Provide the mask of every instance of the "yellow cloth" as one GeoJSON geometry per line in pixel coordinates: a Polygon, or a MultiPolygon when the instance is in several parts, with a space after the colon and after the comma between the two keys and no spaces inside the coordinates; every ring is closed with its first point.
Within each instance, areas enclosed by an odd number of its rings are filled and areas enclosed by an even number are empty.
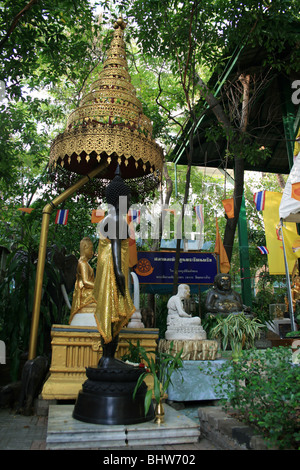
{"type": "MultiPolygon", "coordinates": [[[[263,216],[265,228],[266,245],[269,252],[268,257],[269,273],[273,275],[285,274],[285,270],[283,246],[279,226],[279,208],[282,196],[282,193],[278,192],[266,191],[265,196],[265,208],[263,211],[263,216]]],[[[283,233],[289,272],[291,274],[296,260],[300,255],[300,250],[298,248],[300,244],[300,237],[297,233],[296,223],[289,222],[284,224],[283,229],[283,233]]]]}
{"type": "Polygon", "coordinates": [[[73,296],[71,311],[69,322],[70,323],[77,312],[82,308],[90,304],[96,302],[93,296],[94,278],[94,274],[93,270],[89,264],[87,260],[79,259],[77,268],[76,279],[73,296]]]}
{"type": "Polygon", "coordinates": [[[230,264],[228,259],[227,254],[222,241],[219,230],[218,221],[216,217],[216,240],[215,245],[214,252],[219,255],[220,272],[223,273],[228,273],[230,269],[230,264]]]}
{"type": "Polygon", "coordinates": [[[113,264],[113,260],[111,243],[109,239],[103,239],[99,239],[98,257],[95,283],[94,286],[94,297],[97,304],[95,313],[95,317],[98,329],[105,343],[110,342],[128,322],[135,309],[134,305],[130,296],[128,285],[129,261],[129,239],[121,240],[121,263],[122,271],[125,277],[125,296],[123,297],[118,288],[116,282],[113,264]]]}

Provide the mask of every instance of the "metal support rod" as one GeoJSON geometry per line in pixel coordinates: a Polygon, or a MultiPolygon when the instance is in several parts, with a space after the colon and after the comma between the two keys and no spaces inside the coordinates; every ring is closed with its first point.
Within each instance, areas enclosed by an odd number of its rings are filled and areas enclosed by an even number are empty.
{"type": "Polygon", "coordinates": [[[286,254],[284,239],[283,230],[283,222],[281,218],[280,223],[280,228],[282,239],[284,258],[285,267],[286,275],[286,280],[288,299],[290,316],[291,324],[291,331],[295,331],[295,325],[293,307],[291,291],[291,286],[290,282],[289,269],[286,254]]]}
{"type": "Polygon", "coordinates": [[[45,206],[43,210],[38,259],[37,265],[34,296],[30,335],[28,360],[34,359],[36,355],[37,341],[38,330],[42,292],[47,243],[50,216],[54,209],[79,189],[91,179],[97,175],[106,168],[107,163],[105,162],[93,170],[87,175],[82,178],[45,206]]]}

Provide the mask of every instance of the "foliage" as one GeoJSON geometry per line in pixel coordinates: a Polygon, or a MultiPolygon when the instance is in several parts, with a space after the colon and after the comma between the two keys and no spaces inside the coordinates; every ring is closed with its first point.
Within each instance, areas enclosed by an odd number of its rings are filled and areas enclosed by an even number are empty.
{"type": "Polygon", "coordinates": [[[170,297],[170,295],[156,295],[155,298],[155,318],[156,326],[159,330],[159,337],[163,339],[167,328],[167,313],[168,315],[167,303],[170,297]]]}
{"type": "Polygon", "coordinates": [[[232,359],[237,361],[242,351],[243,347],[250,348],[254,346],[255,339],[259,336],[261,328],[265,326],[259,321],[253,318],[248,317],[243,313],[234,314],[234,313],[224,317],[218,316],[216,319],[217,324],[211,329],[210,334],[212,338],[220,338],[222,343],[223,350],[226,350],[228,343],[230,344],[232,351],[232,359]]]}
{"type": "Polygon", "coordinates": [[[18,180],[19,170],[26,163],[37,168],[47,163],[50,144],[54,129],[61,129],[66,111],[75,106],[88,76],[101,62],[104,43],[100,38],[105,36],[101,30],[101,25],[94,15],[93,8],[88,0],[59,0],[54,3],[46,0],[42,3],[31,0],[25,7],[21,0],[14,2],[2,2],[0,10],[0,47],[2,60],[0,66],[0,79],[5,85],[5,99],[0,101],[0,113],[2,125],[0,131],[0,153],[6,157],[0,160],[0,179],[2,176],[9,185],[18,180]],[[80,68],[73,65],[80,63],[80,68]]]}
{"type": "MultiPolygon", "coordinates": [[[[147,391],[145,398],[145,416],[147,413],[152,401],[152,394],[154,391],[154,398],[158,404],[164,396],[166,391],[171,383],[171,380],[173,372],[179,370],[182,366],[182,362],[181,357],[182,351],[180,351],[175,355],[159,351],[158,352],[152,351],[147,352],[143,347],[139,346],[138,352],[146,368],[139,378],[136,385],[133,396],[134,397],[146,376],[150,374],[153,378],[153,382],[154,388],[147,391]]],[[[172,352],[172,341],[170,347],[170,352],[172,352]]]]}
{"type": "Polygon", "coordinates": [[[125,354],[121,357],[122,361],[127,361],[134,364],[140,364],[142,360],[142,358],[140,350],[140,342],[138,339],[136,345],[134,344],[129,340],[127,340],[128,344],[128,350],[126,354],[125,354]]]}
{"type": "Polygon", "coordinates": [[[218,370],[216,391],[218,395],[224,397],[224,388],[228,396],[222,402],[227,410],[232,408],[238,412],[237,417],[245,423],[249,424],[266,439],[270,446],[276,446],[280,449],[300,448],[299,406],[300,396],[300,367],[291,363],[291,348],[277,347],[264,350],[254,350],[243,351],[241,356],[237,362],[228,361],[218,370]]]}
{"type": "MultiPolygon", "coordinates": [[[[0,337],[5,342],[10,362],[10,373],[13,381],[17,380],[19,372],[20,356],[28,350],[31,321],[31,315],[34,297],[35,277],[35,254],[33,250],[25,251],[12,251],[7,258],[6,268],[0,282],[1,295],[0,302],[0,337]]],[[[52,323],[64,323],[63,317],[59,317],[56,302],[56,297],[52,292],[56,292],[60,285],[59,273],[48,260],[46,260],[45,273],[43,285],[43,301],[41,307],[41,316],[39,325],[37,350],[38,354],[49,353],[50,347],[50,331],[52,323]]]]}
{"type": "MultiPolygon", "coordinates": [[[[274,287],[273,283],[277,281],[270,276],[269,276],[269,285],[265,285],[263,288],[258,285],[258,289],[252,305],[252,310],[255,315],[258,319],[264,323],[274,320],[271,315],[269,305],[279,303],[284,303],[284,297],[286,290],[282,288],[278,288],[278,292],[274,292],[274,287]]],[[[263,282],[266,282],[265,278],[263,282]]]]}

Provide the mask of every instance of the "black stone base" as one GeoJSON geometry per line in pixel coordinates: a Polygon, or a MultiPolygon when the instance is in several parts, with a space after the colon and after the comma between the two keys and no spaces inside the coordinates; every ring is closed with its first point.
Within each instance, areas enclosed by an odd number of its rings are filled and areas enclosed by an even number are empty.
{"type": "Polygon", "coordinates": [[[82,421],[97,424],[117,425],[124,424],[135,424],[148,421],[154,418],[154,409],[152,404],[146,416],[144,409],[144,401],[147,390],[147,385],[143,382],[136,394],[135,399],[133,399],[133,394],[138,378],[143,371],[137,367],[128,366],[124,367],[120,364],[120,367],[94,368],[87,368],[86,372],[88,379],[83,385],[81,391],[79,392],[73,413],[73,418],[82,421]]]}

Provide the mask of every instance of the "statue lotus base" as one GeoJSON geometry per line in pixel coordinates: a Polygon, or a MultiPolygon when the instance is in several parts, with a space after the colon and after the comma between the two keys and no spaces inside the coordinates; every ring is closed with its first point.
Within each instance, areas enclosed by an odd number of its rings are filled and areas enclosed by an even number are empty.
{"type": "Polygon", "coordinates": [[[142,373],[142,369],[124,364],[124,368],[120,367],[96,368],[87,368],[86,373],[87,379],[78,395],[73,414],[73,418],[82,421],[90,423],[111,425],[128,424],[135,424],[145,422],[154,419],[154,409],[152,404],[146,416],[144,410],[144,401],[147,390],[147,385],[143,382],[133,400],[133,395],[137,380],[142,373]]]}
{"type": "Polygon", "coordinates": [[[217,341],[213,340],[166,340],[160,340],[158,347],[159,351],[164,352],[175,355],[180,351],[182,351],[181,358],[186,361],[196,361],[215,360],[217,356],[218,349],[218,345],[217,341]]]}

